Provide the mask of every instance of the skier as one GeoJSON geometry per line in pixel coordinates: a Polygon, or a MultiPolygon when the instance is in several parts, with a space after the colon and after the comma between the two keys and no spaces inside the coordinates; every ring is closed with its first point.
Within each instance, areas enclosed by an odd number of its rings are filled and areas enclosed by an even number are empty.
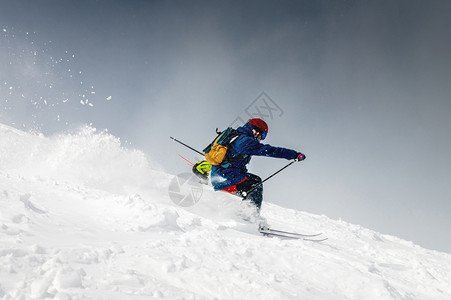
{"type": "Polygon", "coordinates": [[[211,183],[216,191],[223,191],[243,197],[243,200],[250,200],[252,204],[256,207],[258,213],[262,204],[263,196],[263,187],[259,176],[249,173],[246,166],[253,155],[277,158],[292,159],[299,161],[305,160],[306,156],[300,152],[290,149],[263,144],[260,141],[266,138],[268,131],[268,126],[266,122],[259,118],[249,119],[247,123],[237,129],[240,135],[229,146],[227,153],[228,160],[226,164],[216,165],[211,166],[211,183]]]}

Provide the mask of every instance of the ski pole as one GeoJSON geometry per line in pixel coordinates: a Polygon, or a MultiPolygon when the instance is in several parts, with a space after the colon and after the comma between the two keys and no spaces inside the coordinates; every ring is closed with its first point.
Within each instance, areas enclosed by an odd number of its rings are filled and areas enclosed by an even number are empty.
{"type": "Polygon", "coordinates": [[[271,175],[253,187],[248,191],[242,193],[243,199],[246,199],[247,195],[253,191],[265,182],[277,174],[291,165],[297,161],[295,160],[294,160],[288,164],[271,175]]]}
{"type": "Polygon", "coordinates": [[[190,149],[203,156],[205,155],[201,152],[193,148],[178,140],[175,138],[171,137],[169,137],[173,140],[181,144],[190,149]]]}
{"type": "Polygon", "coordinates": [[[185,158],[179,154],[177,154],[177,155],[187,162],[188,165],[192,167],[195,165],[187,159],[185,158]]]}

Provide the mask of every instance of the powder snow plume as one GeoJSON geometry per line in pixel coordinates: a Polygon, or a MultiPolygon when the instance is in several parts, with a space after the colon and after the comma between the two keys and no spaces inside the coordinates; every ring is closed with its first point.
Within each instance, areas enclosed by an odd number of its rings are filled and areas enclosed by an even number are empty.
{"type": "Polygon", "coordinates": [[[15,174],[30,176],[38,176],[68,181],[114,192],[120,192],[125,187],[143,184],[152,178],[147,157],[141,151],[127,149],[121,146],[121,140],[104,131],[98,132],[95,128],[84,126],[73,132],[46,137],[41,134],[28,134],[7,126],[0,124],[2,131],[0,164],[3,170],[15,174]]]}
{"type": "Polygon", "coordinates": [[[0,299],[11,299],[384,299],[451,299],[451,255],[422,248],[410,242],[342,221],[276,206],[265,200],[261,213],[273,228],[308,233],[322,232],[328,239],[320,243],[264,237],[259,234],[255,225],[241,219],[241,201],[237,197],[212,191],[212,187],[204,186],[200,201],[193,206],[183,207],[173,204],[167,189],[174,181],[175,176],[155,170],[143,152],[122,147],[120,139],[106,132],[85,127],[73,132],[49,136],[27,133],[0,123],[0,299]]]}

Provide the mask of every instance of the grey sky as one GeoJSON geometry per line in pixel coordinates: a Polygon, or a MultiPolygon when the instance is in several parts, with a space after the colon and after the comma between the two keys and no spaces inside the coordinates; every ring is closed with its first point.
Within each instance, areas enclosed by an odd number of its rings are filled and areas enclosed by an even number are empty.
{"type": "MultiPolygon", "coordinates": [[[[110,132],[147,153],[153,162],[173,174],[187,170],[177,152],[194,160],[194,154],[169,140],[172,135],[201,150],[210,140],[216,127],[224,128],[238,117],[246,119],[245,109],[264,91],[284,112],[268,120],[270,132],[266,142],[306,152],[307,161],[286,170],[265,185],[265,200],[284,206],[337,218],[410,240],[429,248],[451,252],[451,241],[448,237],[451,226],[450,168],[451,133],[451,41],[449,37],[451,26],[451,2],[445,1],[4,1],[0,2],[0,77],[0,122],[28,128],[35,126],[48,133],[69,129],[87,122],[98,128],[108,128],[110,132]]],[[[265,177],[285,164],[282,160],[254,158],[249,170],[265,177]]]]}

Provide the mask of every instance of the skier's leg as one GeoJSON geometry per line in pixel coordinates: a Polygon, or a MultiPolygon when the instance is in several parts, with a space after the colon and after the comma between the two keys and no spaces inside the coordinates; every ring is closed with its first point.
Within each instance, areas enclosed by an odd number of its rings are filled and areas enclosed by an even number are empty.
{"type": "Polygon", "coordinates": [[[258,224],[258,226],[263,228],[268,227],[268,223],[266,219],[260,215],[260,208],[262,203],[263,195],[263,187],[261,183],[261,178],[257,176],[252,174],[248,174],[248,178],[244,181],[236,185],[237,190],[238,190],[237,194],[239,195],[243,192],[248,193],[246,197],[247,198],[243,198],[243,219],[252,223],[258,224]],[[250,192],[249,191],[256,186],[258,185],[255,189],[250,192]]]}
{"type": "Polygon", "coordinates": [[[263,187],[261,183],[261,179],[260,177],[253,174],[248,174],[248,175],[247,179],[241,182],[236,185],[236,188],[238,192],[244,192],[248,193],[246,197],[246,199],[251,201],[257,208],[259,210],[261,206],[263,198],[263,187]],[[259,186],[249,193],[247,192],[249,191],[256,186],[257,185],[259,186]]]}

